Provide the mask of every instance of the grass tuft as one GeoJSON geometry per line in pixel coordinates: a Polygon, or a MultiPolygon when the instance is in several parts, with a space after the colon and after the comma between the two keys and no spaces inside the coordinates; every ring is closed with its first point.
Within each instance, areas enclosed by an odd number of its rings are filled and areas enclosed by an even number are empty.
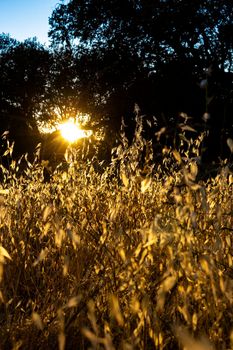
{"type": "Polygon", "coordinates": [[[122,133],[121,143],[114,149],[111,164],[99,173],[91,161],[78,160],[74,153],[67,170],[55,170],[50,182],[44,183],[42,166],[38,163],[29,164],[23,175],[18,175],[16,162],[9,170],[1,169],[4,175],[0,190],[0,349],[105,349],[109,350],[156,349],[233,349],[233,247],[232,243],[233,223],[233,174],[225,166],[216,177],[205,182],[198,179],[199,165],[197,160],[201,139],[191,140],[186,148],[175,149],[163,148],[161,164],[154,165],[152,145],[142,137],[142,129],[139,122],[131,145],[122,133]]]}

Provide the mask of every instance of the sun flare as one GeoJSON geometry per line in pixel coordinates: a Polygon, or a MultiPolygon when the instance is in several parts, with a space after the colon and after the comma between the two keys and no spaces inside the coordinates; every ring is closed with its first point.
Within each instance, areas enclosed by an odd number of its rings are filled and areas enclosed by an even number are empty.
{"type": "Polygon", "coordinates": [[[72,121],[67,121],[59,126],[59,129],[63,138],[67,140],[68,142],[72,143],[76,141],[81,138],[85,138],[91,136],[92,132],[91,130],[84,130],[80,129],[79,125],[75,123],[72,121]]]}

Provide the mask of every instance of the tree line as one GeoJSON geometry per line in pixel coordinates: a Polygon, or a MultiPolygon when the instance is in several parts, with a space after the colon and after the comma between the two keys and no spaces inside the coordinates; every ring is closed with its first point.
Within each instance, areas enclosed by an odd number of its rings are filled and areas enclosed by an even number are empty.
{"type": "Polygon", "coordinates": [[[198,131],[208,130],[205,157],[210,160],[229,155],[226,139],[233,136],[232,84],[233,66],[233,8],[230,0],[196,0],[191,2],[187,0],[100,0],[71,0],[66,3],[60,1],[49,18],[51,44],[49,48],[42,45],[34,38],[19,42],[4,33],[0,35],[0,133],[8,129],[10,139],[15,141],[15,156],[32,151],[41,139],[41,134],[38,126],[44,122],[53,123],[56,119],[83,113],[90,115],[89,128],[104,134],[104,148],[111,148],[120,131],[123,117],[129,139],[134,131],[135,110],[146,118],[151,128],[145,127],[145,136],[152,138],[157,142],[155,135],[162,128],[166,128],[166,137],[159,142],[173,142],[178,127],[185,122],[198,131]]]}

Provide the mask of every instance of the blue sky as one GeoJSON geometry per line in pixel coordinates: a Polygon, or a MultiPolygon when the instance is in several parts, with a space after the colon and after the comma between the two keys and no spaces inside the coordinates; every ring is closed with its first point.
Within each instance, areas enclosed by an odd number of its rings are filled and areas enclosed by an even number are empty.
{"type": "Polygon", "coordinates": [[[56,5],[61,1],[58,0],[0,0],[0,33],[9,33],[11,37],[16,39],[22,41],[30,37],[37,37],[42,44],[46,43],[47,44],[49,43],[47,33],[49,29],[48,18],[51,14],[56,5]]]}

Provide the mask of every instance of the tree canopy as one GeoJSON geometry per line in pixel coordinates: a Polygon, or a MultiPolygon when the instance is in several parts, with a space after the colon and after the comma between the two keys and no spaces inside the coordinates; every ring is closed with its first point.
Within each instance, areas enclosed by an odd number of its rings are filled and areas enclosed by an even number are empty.
{"type": "Polygon", "coordinates": [[[6,35],[2,34],[0,37],[0,73],[1,77],[0,88],[0,113],[1,123],[0,128],[2,133],[7,129],[10,133],[10,138],[16,142],[18,153],[27,152],[30,144],[35,145],[39,138],[39,134],[37,122],[43,111],[43,107],[46,102],[46,90],[48,83],[48,78],[50,70],[50,53],[35,39],[29,39],[22,43],[15,40],[6,35]]]}
{"type": "Polygon", "coordinates": [[[156,120],[156,129],[166,126],[170,128],[180,122],[179,115],[185,113],[193,118],[196,124],[205,124],[205,128],[221,129],[221,135],[232,132],[232,114],[233,14],[232,1],[202,0],[178,0],[71,0],[58,3],[49,20],[51,44],[49,49],[43,46],[35,39],[29,39],[22,43],[5,34],[0,35],[0,104],[1,132],[9,128],[13,139],[20,139],[25,130],[29,138],[38,134],[38,122],[73,116],[80,112],[90,114],[92,128],[106,129],[105,135],[110,143],[115,139],[115,135],[120,129],[122,116],[129,128],[133,129],[134,105],[139,106],[141,113],[151,120],[156,120]],[[211,117],[207,122],[202,120],[204,112],[211,117]]]}
{"type": "Polygon", "coordinates": [[[141,62],[150,70],[154,68],[160,63],[172,58],[185,59],[194,59],[196,64],[200,62],[207,64],[219,55],[219,62],[224,66],[229,68],[232,64],[232,17],[233,11],[231,1],[225,0],[220,2],[216,0],[196,1],[181,0],[177,1],[171,0],[117,0],[102,1],[96,0],[71,0],[66,4],[60,4],[53,13],[50,19],[51,30],[50,35],[55,43],[71,46],[75,43],[79,52],[85,49],[99,52],[103,50],[120,49],[119,54],[126,51],[139,57],[141,62]]]}
{"type": "Polygon", "coordinates": [[[60,3],[54,11],[50,19],[50,34],[54,47],[58,47],[62,50],[70,50],[78,68],[78,78],[83,82],[82,89],[86,91],[84,104],[87,109],[97,111],[113,120],[116,113],[119,117],[123,116],[131,102],[140,104],[142,109],[147,108],[156,112],[163,112],[162,107],[157,105],[153,102],[159,99],[176,100],[176,83],[179,90],[179,100],[187,99],[187,88],[190,90],[205,75],[204,71],[212,62],[216,62],[220,70],[232,70],[233,40],[232,34],[233,30],[233,10],[231,1],[197,1],[181,0],[177,1],[171,0],[110,0],[106,1],[92,0],[71,0],[66,4],[60,3]],[[169,84],[173,85],[171,93],[166,97],[166,91],[161,95],[160,90],[170,90],[169,84]],[[189,86],[187,86],[188,80],[182,72],[182,66],[189,76],[189,86]],[[144,91],[140,89],[143,84],[144,91]],[[151,96],[153,89],[155,93],[151,96]]]}

